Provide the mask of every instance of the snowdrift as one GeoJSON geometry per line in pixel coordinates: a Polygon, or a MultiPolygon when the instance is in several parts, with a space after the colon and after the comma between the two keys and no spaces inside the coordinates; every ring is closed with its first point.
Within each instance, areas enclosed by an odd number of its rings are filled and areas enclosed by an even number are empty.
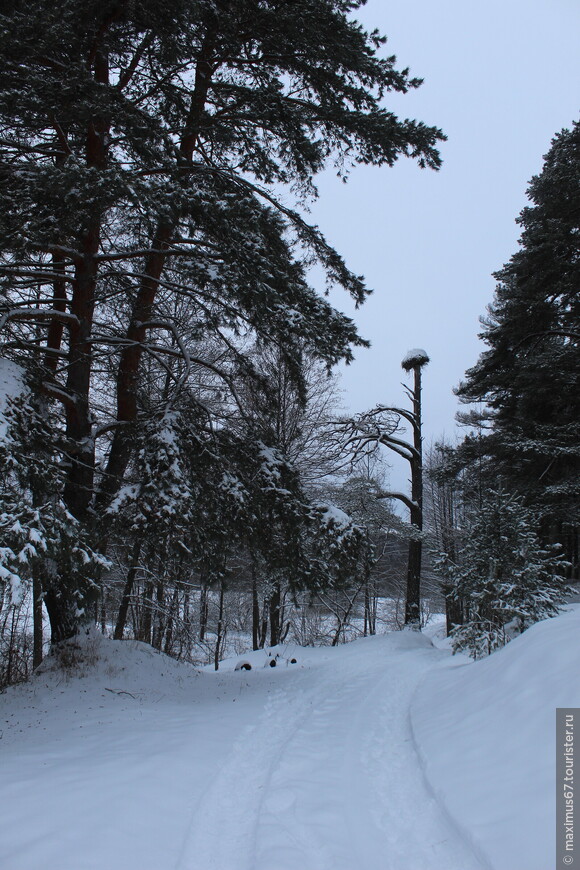
{"type": "Polygon", "coordinates": [[[545,870],[553,865],[555,836],[555,713],[557,707],[580,707],[580,608],[577,604],[560,616],[537,623],[501,650],[478,662],[465,664],[465,658],[451,660],[448,667],[430,672],[419,686],[411,706],[411,726],[429,785],[476,852],[496,870],[545,870]]]}
{"type": "Polygon", "coordinates": [[[138,642],[105,640],[95,633],[83,639],[76,666],[62,669],[49,657],[29,684],[9,688],[0,698],[0,867],[12,870],[248,870],[544,870],[554,866],[555,707],[580,705],[580,605],[561,616],[539,624],[485,661],[472,663],[432,644],[427,633],[396,632],[333,648],[297,648],[291,645],[243,654],[223,662],[218,673],[176,662],[138,642]]]}

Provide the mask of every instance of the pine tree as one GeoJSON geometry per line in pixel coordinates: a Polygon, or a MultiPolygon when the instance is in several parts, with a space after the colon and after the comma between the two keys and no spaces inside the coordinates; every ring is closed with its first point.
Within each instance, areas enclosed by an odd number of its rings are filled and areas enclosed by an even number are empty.
{"type": "MultiPolygon", "coordinates": [[[[0,124],[3,128],[0,167],[0,269],[5,297],[0,316],[5,351],[36,356],[43,368],[42,391],[59,407],[67,451],[63,502],[76,521],[87,528],[122,487],[148,407],[143,395],[143,374],[150,365],[167,374],[171,401],[190,388],[195,372],[213,372],[233,402],[235,366],[244,365],[244,348],[258,340],[279,345],[295,379],[300,381],[302,349],[329,365],[352,356],[352,346],[362,343],[351,320],[338,313],[307,284],[307,265],[320,261],[331,283],[344,287],[360,304],[368,291],[316,229],[276,198],[274,187],[288,184],[304,199],[314,192],[313,177],[327,162],[390,165],[401,155],[437,169],[439,130],[414,121],[400,120],[382,105],[387,92],[413,89],[421,83],[395,67],[395,58],[378,56],[385,39],[365,32],[350,16],[361,3],[348,0],[175,0],[132,3],[96,0],[10,0],[0,15],[0,124]],[[209,358],[196,355],[201,340],[221,350],[209,358]],[[178,300],[187,307],[187,317],[175,318],[178,300]]],[[[55,638],[72,632],[78,604],[65,594],[71,578],[62,577],[62,608],[48,609],[55,638]]]]}
{"type": "MultiPolygon", "coordinates": [[[[481,336],[488,346],[457,392],[465,402],[484,402],[490,434],[483,439],[485,452],[493,461],[496,478],[498,473],[531,504],[541,506],[545,538],[562,539],[572,559],[577,545],[580,480],[580,303],[580,259],[577,252],[580,229],[580,124],[576,121],[570,130],[565,129],[554,138],[540,174],[533,178],[527,191],[531,203],[517,219],[522,229],[520,248],[495,276],[499,284],[481,336]]],[[[467,459],[472,452],[469,443],[464,448],[467,459]]]]}

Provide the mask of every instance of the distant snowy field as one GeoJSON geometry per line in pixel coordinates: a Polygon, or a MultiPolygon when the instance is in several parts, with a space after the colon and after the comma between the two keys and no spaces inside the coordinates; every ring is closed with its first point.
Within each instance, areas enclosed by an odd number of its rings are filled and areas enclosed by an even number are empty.
{"type": "Polygon", "coordinates": [[[240,659],[225,661],[218,673],[178,663],[137,642],[88,638],[84,652],[90,661],[76,674],[45,666],[30,684],[8,689],[0,698],[0,868],[6,870],[295,870],[546,870],[553,865],[554,823],[554,715],[556,706],[580,706],[580,608],[576,605],[560,617],[539,624],[488,659],[473,664],[441,647],[436,626],[423,634],[395,632],[334,648],[285,647],[244,655],[252,670],[234,670],[240,659]]]}
{"type": "Polygon", "coordinates": [[[17,365],[11,361],[0,357],[0,441],[6,437],[6,433],[7,427],[5,415],[8,405],[8,400],[16,398],[24,389],[23,374],[23,370],[17,365]]]}

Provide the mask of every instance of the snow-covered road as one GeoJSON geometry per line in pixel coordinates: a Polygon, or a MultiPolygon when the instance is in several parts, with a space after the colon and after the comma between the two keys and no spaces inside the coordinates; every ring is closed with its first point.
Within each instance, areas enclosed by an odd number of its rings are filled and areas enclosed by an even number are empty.
{"type": "Polygon", "coordinates": [[[7,870],[285,870],[482,870],[480,864],[433,797],[423,777],[409,722],[409,703],[420,678],[449,658],[419,634],[405,632],[361,641],[337,649],[285,650],[299,658],[297,664],[263,668],[264,653],[252,653],[253,670],[194,673],[137,644],[102,643],[97,664],[84,678],[65,681],[50,673],[5,695],[0,780],[0,867],[7,870]]]}
{"type": "Polygon", "coordinates": [[[437,663],[438,652],[420,636],[401,633],[343,647],[337,656],[315,668],[292,673],[267,700],[256,723],[248,727],[223,762],[219,775],[202,797],[178,862],[179,870],[338,870],[472,870],[481,867],[443,814],[425,784],[413,742],[408,716],[409,702],[419,679],[437,663]]]}

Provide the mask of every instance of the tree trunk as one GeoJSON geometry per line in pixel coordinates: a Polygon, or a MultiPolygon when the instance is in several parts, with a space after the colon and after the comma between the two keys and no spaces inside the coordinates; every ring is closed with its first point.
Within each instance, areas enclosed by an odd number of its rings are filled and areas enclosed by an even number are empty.
{"type": "Polygon", "coordinates": [[[370,545],[369,537],[367,532],[364,560],[364,627],[363,636],[375,635],[375,623],[374,612],[375,600],[374,589],[371,590],[371,568],[370,545]]]}
{"type": "Polygon", "coordinates": [[[142,542],[140,539],[135,543],[131,559],[131,562],[126,581],[116,623],[114,634],[114,639],[119,640],[123,639],[132,592],[138,569],[138,563],[142,542]]]}
{"type": "Polygon", "coordinates": [[[224,584],[222,580],[220,585],[219,604],[217,627],[217,633],[214,660],[214,667],[217,672],[219,666],[221,647],[223,640],[223,624],[224,602],[224,584]]]}
{"type": "Polygon", "coordinates": [[[164,652],[168,655],[172,655],[172,648],[174,629],[175,623],[178,617],[179,611],[179,594],[177,586],[174,590],[169,614],[167,620],[165,635],[164,652]]]}
{"type": "Polygon", "coordinates": [[[449,591],[445,596],[446,618],[446,633],[448,637],[455,626],[463,625],[463,609],[461,603],[449,591]]]}
{"type": "Polygon", "coordinates": [[[165,629],[165,585],[163,581],[159,580],[156,586],[156,603],[155,616],[153,630],[152,646],[161,652],[162,647],[163,637],[165,629]]]}
{"type": "MultiPolygon", "coordinates": [[[[98,269],[97,260],[101,240],[102,214],[95,208],[80,235],[80,256],[75,257],[75,268],[69,312],[77,318],[69,323],[69,348],[67,366],[66,394],[69,398],[65,401],[67,454],[68,469],[63,496],[67,508],[80,523],[86,526],[92,518],[90,512],[94,489],[95,449],[93,434],[93,418],[89,400],[92,371],[92,352],[91,337],[94,315],[98,269]]],[[[62,576],[55,580],[56,588],[46,591],[45,602],[50,618],[52,643],[58,643],[73,637],[78,633],[81,624],[89,619],[90,607],[95,599],[95,589],[91,583],[79,589],[70,577],[62,576]]],[[[103,117],[94,117],[87,123],[86,142],[86,165],[97,171],[106,169],[108,162],[108,140],[110,121],[103,117]]],[[[109,84],[109,62],[107,53],[98,48],[92,60],[95,81],[103,85],[109,84]]],[[[59,337],[51,336],[51,342],[56,343],[59,337]]],[[[57,281],[56,294],[61,294],[57,281]]]]}
{"type": "Polygon", "coordinates": [[[270,619],[270,645],[275,646],[279,644],[280,640],[280,619],[281,597],[281,591],[280,584],[276,583],[269,601],[270,619]]]}
{"type": "Polygon", "coordinates": [[[153,599],[154,585],[152,581],[148,581],[145,585],[143,596],[143,606],[139,629],[139,635],[138,639],[143,642],[150,644],[152,631],[152,617],[153,599]]]}
{"type": "Polygon", "coordinates": [[[260,648],[260,610],[255,569],[254,565],[252,565],[252,642],[253,650],[256,650],[260,648]]]}
{"type": "Polygon", "coordinates": [[[101,603],[100,612],[101,631],[104,637],[106,636],[107,630],[107,601],[108,593],[106,589],[102,589],[100,602],[101,603]]]}
{"type": "Polygon", "coordinates": [[[410,460],[411,472],[411,499],[413,503],[410,513],[412,532],[417,536],[410,539],[409,546],[405,616],[405,625],[420,631],[421,621],[420,605],[421,601],[421,574],[423,514],[423,486],[421,414],[421,366],[417,364],[414,369],[413,414],[415,425],[413,429],[415,454],[410,460]]]}
{"type": "Polygon", "coordinates": [[[12,605],[11,612],[11,625],[7,659],[5,679],[6,684],[9,685],[12,683],[13,675],[13,668],[14,654],[16,646],[16,639],[15,641],[17,618],[17,607],[12,605]]]}
{"type": "Polygon", "coordinates": [[[187,653],[190,654],[192,645],[191,641],[192,629],[190,611],[190,596],[189,587],[186,587],[184,594],[183,605],[183,629],[180,633],[180,649],[179,658],[182,657],[184,644],[187,653]]]}
{"type": "Polygon", "coordinates": [[[367,638],[368,632],[368,625],[369,603],[369,594],[368,583],[365,583],[364,596],[364,613],[363,632],[363,636],[367,638]]]}
{"type": "Polygon", "coordinates": [[[51,629],[51,645],[55,645],[75,637],[79,631],[79,618],[76,605],[72,596],[52,585],[44,594],[44,602],[49,618],[51,629]]]}
{"type": "MultiPolygon", "coordinates": [[[[44,368],[53,375],[57,371],[59,356],[64,329],[64,322],[52,317],[48,329],[44,362],[44,368]]],[[[66,312],[67,302],[67,294],[65,276],[64,255],[60,253],[53,253],[52,258],[52,269],[55,274],[62,274],[63,278],[56,278],[53,282],[53,300],[52,307],[56,311],[66,312]]],[[[66,155],[60,153],[55,160],[56,165],[63,164],[66,155]]]]}
{"type": "Polygon", "coordinates": [[[259,647],[263,649],[265,645],[267,636],[268,626],[268,619],[270,604],[269,599],[265,598],[263,602],[262,611],[262,616],[260,628],[259,647]]]}
{"type": "Polygon", "coordinates": [[[207,628],[208,616],[208,589],[204,578],[201,580],[199,616],[199,640],[204,641],[207,628]]]}
{"type": "Polygon", "coordinates": [[[33,668],[39,667],[43,659],[43,599],[41,582],[39,578],[35,576],[33,580],[33,668]]]}
{"type": "MultiPolygon", "coordinates": [[[[143,353],[143,346],[148,328],[146,324],[151,321],[159,285],[180,219],[179,209],[174,209],[171,215],[159,221],[152,239],[151,251],[146,259],[139,289],[134,302],[131,319],[126,335],[127,343],[122,352],[117,374],[117,419],[122,425],[115,429],[100,499],[106,502],[116,490],[126,470],[132,451],[131,429],[137,418],[137,393],[139,369],[143,353]]],[[[213,72],[212,62],[216,38],[217,25],[206,32],[197,61],[194,86],[186,126],[181,132],[179,155],[178,177],[189,172],[198,140],[200,124],[203,116],[213,72]]]]}
{"type": "Polygon", "coordinates": [[[376,635],[377,609],[378,604],[378,600],[375,587],[373,583],[371,601],[370,617],[369,632],[372,636],[376,635]]]}
{"type": "MultiPolygon", "coordinates": [[[[333,647],[337,646],[340,641],[340,636],[342,632],[344,636],[344,628],[348,622],[360,589],[360,586],[352,595],[350,599],[347,598],[348,605],[343,612],[342,617],[337,614],[337,627],[335,631],[331,645],[333,647]]],[[[337,611],[339,606],[337,605],[337,611]]]]}
{"type": "Polygon", "coordinates": [[[409,549],[407,575],[406,606],[405,609],[405,625],[420,629],[420,602],[421,590],[420,586],[422,551],[422,541],[413,539],[409,543],[409,549]]]}

